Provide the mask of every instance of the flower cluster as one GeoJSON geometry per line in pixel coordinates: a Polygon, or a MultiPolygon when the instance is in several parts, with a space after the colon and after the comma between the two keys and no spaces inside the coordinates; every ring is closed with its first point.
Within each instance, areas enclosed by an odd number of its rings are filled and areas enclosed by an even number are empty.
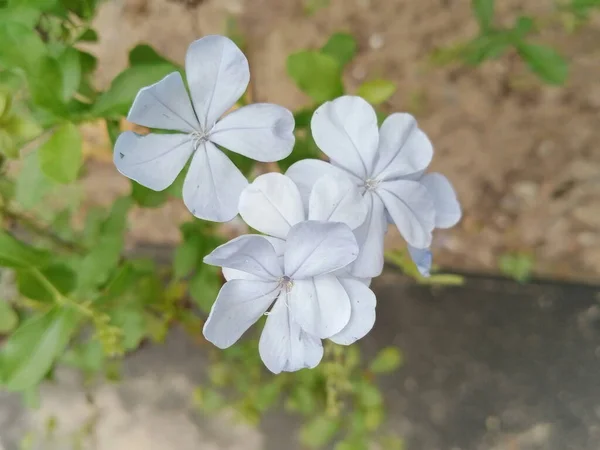
{"type": "Polygon", "coordinates": [[[258,177],[250,184],[217,145],[262,162],[277,161],[289,155],[294,145],[294,118],[287,109],[272,104],[252,104],[227,113],[244,92],[249,82],[248,62],[242,52],[225,36],[208,36],[192,43],[186,56],[186,72],[191,101],[179,72],[171,74],[161,81],[140,91],[127,118],[138,125],[174,131],[170,134],[150,134],[143,136],[130,132],[122,133],[115,146],[114,161],[120,172],[152,190],[165,190],[191,160],[183,188],[183,200],[194,216],[210,221],[229,221],[237,215],[261,234],[243,235],[223,245],[204,258],[205,263],[222,267],[226,282],[220,290],[204,328],[204,336],[221,349],[231,346],[264,315],[268,316],[258,345],[261,357],[268,369],[275,373],[316,367],[323,356],[322,338],[347,346],[366,335],[374,326],[376,299],[369,286],[372,278],[382,273],[384,260],[384,238],[389,223],[394,223],[408,244],[409,251],[420,272],[427,277],[430,271],[432,230],[454,226],[461,217],[460,206],[450,182],[441,174],[425,172],[434,154],[431,143],[410,114],[391,114],[378,129],[376,112],[363,98],[347,95],[321,105],[312,116],[311,129],[316,145],[329,157],[329,162],[309,158],[291,165],[286,174],[270,173],[258,177]]]}

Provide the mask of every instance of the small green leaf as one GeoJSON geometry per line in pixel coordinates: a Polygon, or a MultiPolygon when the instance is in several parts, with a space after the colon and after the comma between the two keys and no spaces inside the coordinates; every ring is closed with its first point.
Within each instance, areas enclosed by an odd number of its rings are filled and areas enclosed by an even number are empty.
{"type": "Polygon", "coordinates": [[[128,351],[136,349],[140,344],[146,334],[146,323],[144,319],[142,305],[127,305],[111,311],[111,323],[121,329],[123,333],[122,340],[123,348],[128,351]]]}
{"type": "Polygon", "coordinates": [[[123,238],[119,235],[107,235],[100,238],[96,245],[89,254],[85,256],[80,266],[78,276],[78,289],[83,291],[101,286],[107,281],[111,274],[117,267],[123,247],[123,238]]]}
{"type": "Polygon", "coordinates": [[[495,0],[472,0],[472,8],[476,18],[482,30],[487,30],[492,27],[494,16],[494,8],[495,0]]]}
{"type": "Polygon", "coordinates": [[[507,50],[512,43],[513,37],[511,33],[503,32],[495,32],[480,36],[476,38],[461,49],[461,55],[463,59],[467,64],[478,65],[486,60],[496,58],[503,54],[503,52],[507,50]]]}
{"type": "MultiPolygon", "coordinates": [[[[20,293],[24,296],[31,299],[44,302],[51,302],[55,300],[55,291],[49,288],[49,286],[39,278],[35,271],[25,269],[17,270],[17,282],[20,293]]],[[[42,269],[37,269],[41,274],[57,291],[63,295],[70,293],[76,287],[76,276],[74,272],[66,266],[60,264],[56,264],[42,269]]]]}
{"type": "Polygon", "coordinates": [[[143,207],[150,208],[154,208],[158,207],[162,205],[167,201],[169,197],[169,193],[167,190],[163,191],[155,191],[143,186],[136,182],[132,180],[132,189],[131,196],[136,203],[137,204],[143,207]]]}
{"type": "Polygon", "coordinates": [[[45,175],[54,180],[60,183],[66,184],[76,180],[82,164],[82,137],[77,127],[71,123],[65,123],[58,128],[50,138],[42,145],[38,151],[38,157],[40,162],[40,166],[45,175]]]}
{"type": "Polygon", "coordinates": [[[221,287],[221,282],[218,268],[211,266],[203,265],[193,277],[190,281],[189,286],[190,295],[202,312],[208,313],[217,297],[218,294],[221,287]]]}
{"type": "Polygon", "coordinates": [[[82,73],[80,53],[78,50],[72,47],[67,47],[58,58],[58,61],[62,71],[63,89],[63,99],[66,101],[70,99],[76,92],[81,82],[82,73]]]}
{"type": "Polygon", "coordinates": [[[318,449],[323,447],[331,441],[340,428],[340,418],[330,417],[325,415],[315,417],[303,425],[300,431],[300,440],[303,445],[313,449],[318,449]]]}
{"type": "Polygon", "coordinates": [[[386,101],[393,95],[397,88],[394,82],[386,80],[375,80],[371,81],[368,81],[362,84],[359,88],[357,94],[373,105],[378,105],[386,101]]]}
{"type": "Polygon", "coordinates": [[[532,255],[525,253],[509,253],[501,256],[499,263],[500,271],[506,275],[522,283],[528,281],[530,278],[534,267],[535,261],[532,255]]]}
{"type": "Polygon", "coordinates": [[[131,50],[129,54],[129,62],[131,66],[141,65],[146,64],[170,64],[175,67],[174,63],[168,60],[156,52],[151,46],[144,44],[140,44],[131,50]]]}
{"type": "Polygon", "coordinates": [[[0,298],[0,334],[5,334],[10,332],[18,325],[19,319],[17,314],[8,302],[0,298]]]}
{"type": "Polygon", "coordinates": [[[16,181],[15,195],[15,199],[24,209],[31,209],[39,205],[45,197],[57,184],[46,177],[42,171],[39,164],[37,152],[32,152],[25,155],[22,159],[22,166],[16,181]]]}
{"type": "Polygon", "coordinates": [[[356,53],[357,47],[357,43],[353,36],[347,33],[335,33],[330,38],[323,48],[321,50],[322,53],[332,56],[338,61],[341,68],[352,60],[356,53]]]}
{"type": "Polygon", "coordinates": [[[2,14],[0,14],[0,21],[5,22],[9,22],[20,23],[29,27],[34,28],[41,14],[39,9],[28,6],[16,5],[2,9],[2,14]]]}
{"type": "Polygon", "coordinates": [[[89,28],[83,32],[78,38],[78,41],[87,42],[97,42],[98,40],[98,35],[96,31],[90,28],[89,28]]]}
{"type": "Polygon", "coordinates": [[[158,63],[156,64],[142,64],[131,67],[120,73],[113,81],[109,89],[100,96],[92,109],[91,113],[99,117],[113,117],[126,116],[129,109],[135,97],[141,88],[148,86],[157,82],[178,68],[169,63],[158,63]]]}
{"type": "Polygon", "coordinates": [[[67,117],[69,113],[63,98],[64,89],[63,86],[63,75],[60,63],[55,59],[46,55],[37,62],[34,70],[30,70],[27,74],[27,80],[31,97],[36,106],[45,110],[52,115],[58,117],[67,117]]]}
{"type": "Polygon", "coordinates": [[[17,115],[10,115],[0,127],[7,131],[17,143],[22,143],[33,139],[39,135],[42,131],[41,127],[36,123],[26,117],[17,115]]]}
{"type": "Polygon", "coordinates": [[[397,347],[390,346],[385,348],[380,351],[370,364],[370,368],[371,372],[376,373],[388,373],[393,371],[397,369],[402,363],[402,355],[400,351],[397,347]]]}
{"type": "Polygon", "coordinates": [[[42,41],[32,28],[25,24],[16,22],[0,21],[0,61],[3,66],[11,68],[16,67],[22,69],[27,72],[35,72],[40,62],[47,54],[46,48],[42,41]]]}
{"type": "Polygon", "coordinates": [[[568,75],[568,63],[564,58],[553,49],[548,47],[520,42],[517,47],[519,54],[527,64],[532,72],[539,76],[544,81],[550,84],[561,85],[565,83],[568,75]]]}
{"type": "Polygon", "coordinates": [[[515,24],[514,31],[518,39],[522,39],[533,29],[535,25],[534,20],[530,17],[526,16],[522,16],[517,19],[515,24]]]}
{"type": "Polygon", "coordinates": [[[173,261],[173,268],[174,276],[176,279],[180,279],[191,273],[202,259],[201,253],[203,248],[201,235],[195,235],[186,239],[176,248],[173,261]]]}
{"type": "Polygon", "coordinates": [[[78,315],[71,307],[55,307],[45,313],[34,316],[27,320],[13,333],[5,344],[0,355],[1,363],[1,378],[7,389],[13,391],[23,391],[39,383],[51,368],[55,360],[62,352],[71,338],[76,328],[78,320],[78,315]]]}
{"type": "MultiPolygon", "coordinates": [[[[382,407],[381,406],[383,403],[383,397],[381,392],[378,387],[363,379],[360,383],[354,386],[355,394],[357,398],[358,402],[364,410],[368,410],[372,408],[382,407]]],[[[362,419],[362,423],[366,428],[365,418],[363,415],[362,419]]]]}
{"type": "Polygon", "coordinates": [[[341,67],[336,59],[329,55],[315,51],[300,51],[289,56],[287,60],[287,72],[301,90],[311,97],[315,102],[320,103],[333,99],[343,94],[343,89],[341,67]]]}
{"type": "Polygon", "coordinates": [[[44,266],[50,261],[50,256],[47,252],[35,249],[19,241],[6,232],[0,231],[0,266],[20,269],[24,269],[44,266]]]}
{"type": "Polygon", "coordinates": [[[45,12],[50,11],[57,6],[59,0],[8,0],[9,7],[14,6],[35,8],[41,11],[45,12]]]}

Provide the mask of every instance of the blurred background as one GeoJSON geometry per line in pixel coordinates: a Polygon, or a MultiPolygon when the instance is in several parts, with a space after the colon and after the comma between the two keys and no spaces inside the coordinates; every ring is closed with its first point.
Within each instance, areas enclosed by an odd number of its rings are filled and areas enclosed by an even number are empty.
{"type": "MultiPolygon", "coordinates": [[[[383,112],[412,112],[435,146],[432,169],[444,173],[455,187],[463,209],[463,220],[453,229],[436,230],[433,244],[434,262],[445,272],[465,276],[462,286],[432,286],[414,283],[391,264],[374,286],[379,301],[376,328],[360,346],[367,355],[376,355],[383,346],[399,346],[402,367],[382,378],[382,396],[389,413],[381,433],[395,432],[402,440],[382,440],[369,448],[417,450],[595,450],[600,448],[600,116],[600,17],[592,0],[585,18],[550,0],[497,0],[494,23],[508,27],[525,14],[536,19],[535,41],[554,49],[570,64],[565,83],[547,83],[514,50],[493,59],[467,63],[457,54],[481,31],[469,0],[108,0],[101,3],[93,22],[99,40],[78,46],[98,58],[93,84],[103,91],[128,64],[129,50],[141,43],[148,43],[161,55],[181,65],[189,42],[208,34],[229,34],[241,45],[251,64],[251,101],[277,103],[296,111],[313,104],[288,75],[285,63],[289,55],[300,50],[320,48],[336,32],[350,33],[357,41],[356,55],[343,71],[345,91],[353,93],[371,79],[391,80],[397,87],[378,107],[383,112]]],[[[317,448],[309,439],[295,439],[301,423],[292,416],[269,411],[258,427],[236,419],[228,409],[213,415],[198,415],[188,403],[198,381],[208,377],[203,368],[209,357],[181,332],[175,330],[162,345],[145,345],[125,360],[120,384],[85,385],[70,370],[58,370],[55,383],[43,386],[39,409],[24,409],[19,398],[0,392],[0,450],[39,449],[155,450],[160,448],[273,450],[317,448]]],[[[77,188],[83,199],[81,212],[97,206],[108,207],[130,191],[130,182],[113,167],[111,141],[104,120],[81,125],[86,172],[77,188]]],[[[132,208],[125,248],[165,262],[181,239],[179,226],[191,217],[180,199],[171,199],[158,208],[132,208]]],[[[386,237],[389,250],[402,249],[405,245],[393,226],[386,237]]],[[[554,68],[537,68],[552,80],[554,68]]],[[[235,222],[224,233],[237,234],[235,222]]],[[[335,450],[355,450],[349,445],[335,450]]]]}

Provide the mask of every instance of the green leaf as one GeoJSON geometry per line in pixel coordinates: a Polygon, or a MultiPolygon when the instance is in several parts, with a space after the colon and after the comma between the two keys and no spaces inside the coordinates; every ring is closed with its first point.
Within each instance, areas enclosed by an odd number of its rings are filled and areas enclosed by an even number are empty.
{"type": "Polygon", "coordinates": [[[315,107],[311,107],[294,112],[295,126],[296,130],[303,128],[309,128],[311,121],[313,115],[315,111],[315,107]]]}
{"type": "Polygon", "coordinates": [[[55,8],[59,0],[8,0],[9,7],[13,6],[26,7],[34,8],[39,10],[45,12],[49,11],[55,8]]]}
{"type": "Polygon", "coordinates": [[[357,95],[363,98],[373,105],[378,105],[389,99],[395,92],[397,88],[395,84],[388,80],[374,80],[365,82],[358,88],[357,95]]]}
{"type": "Polygon", "coordinates": [[[492,27],[494,16],[494,8],[495,0],[472,0],[472,8],[476,18],[482,30],[487,30],[492,27]]]}
{"type": "Polygon", "coordinates": [[[58,117],[68,117],[68,111],[63,98],[63,75],[60,64],[56,59],[46,56],[39,60],[34,70],[30,70],[27,74],[27,78],[30,94],[35,106],[41,108],[58,117]]]}
{"type": "Polygon", "coordinates": [[[219,274],[219,269],[215,267],[206,265],[202,265],[201,267],[191,280],[189,286],[190,295],[202,312],[208,313],[217,297],[219,291],[221,287],[221,282],[219,274]]]}
{"type": "Polygon", "coordinates": [[[44,251],[38,250],[19,241],[6,232],[0,231],[0,266],[19,269],[41,267],[45,266],[50,261],[50,254],[44,251]]]}
{"type": "Polygon", "coordinates": [[[19,320],[18,315],[7,301],[0,299],[0,334],[5,334],[12,331],[18,324],[19,320]]]}
{"type": "Polygon", "coordinates": [[[104,236],[111,235],[121,236],[127,228],[127,219],[129,211],[132,205],[131,197],[121,197],[114,202],[109,214],[101,228],[101,232],[104,236]]]}
{"type": "Polygon", "coordinates": [[[12,115],[6,119],[1,127],[19,144],[31,140],[39,135],[42,131],[41,127],[36,123],[26,117],[17,115],[12,115]]]}
{"type": "Polygon", "coordinates": [[[22,160],[22,166],[16,181],[15,199],[24,209],[31,209],[39,205],[43,198],[55,187],[55,183],[47,178],[41,170],[38,159],[37,151],[26,154],[22,160]]]}
{"type": "Polygon", "coordinates": [[[82,76],[82,71],[80,53],[78,50],[72,47],[67,47],[57,59],[62,70],[62,84],[63,89],[62,96],[65,101],[69,100],[77,91],[80,85],[82,76]]]}
{"type": "Polygon", "coordinates": [[[511,33],[503,32],[496,32],[480,36],[468,43],[465,47],[461,49],[461,53],[462,57],[467,64],[478,65],[484,61],[489,59],[493,59],[500,56],[511,44],[512,46],[513,37],[511,33]]]}
{"type": "Polygon", "coordinates": [[[77,40],[79,41],[86,42],[97,42],[98,40],[98,35],[96,31],[90,28],[89,28],[83,32],[78,38],[77,40]]]}
{"type": "Polygon", "coordinates": [[[151,46],[144,44],[140,44],[131,50],[129,54],[129,62],[131,66],[141,65],[146,64],[169,64],[173,65],[175,71],[176,69],[175,64],[165,58],[156,52],[151,46]]]}
{"type": "Polygon", "coordinates": [[[300,440],[303,445],[313,449],[318,449],[323,447],[331,441],[340,428],[340,418],[332,417],[325,415],[315,417],[303,425],[300,431],[300,440]]]}
{"type": "Polygon", "coordinates": [[[534,20],[530,17],[526,16],[522,16],[517,19],[515,24],[514,31],[517,39],[522,39],[533,29],[535,25],[534,20]]]}
{"type": "Polygon", "coordinates": [[[522,283],[527,281],[530,279],[535,263],[535,261],[532,255],[525,253],[512,253],[502,255],[499,261],[499,268],[502,273],[522,283]]]}
{"type": "Polygon", "coordinates": [[[10,159],[14,159],[18,158],[19,154],[19,150],[11,136],[6,130],[0,129],[0,155],[4,155],[6,157],[10,159]]]}
{"type": "Polygon", "coordinates": [[[163,191],[155,191],[143,186],[136,182],[132,180],[132,189],[131,196],[135,202],[139,205],[143,207],[149,208],[153,208],[158,207],[162,205],[167,201],[169,197],[169,193],[167,190],[163,191]]]}
{"type": "Polygon", "coordinates": [[[319,103],[331,100],[343,94],[343,89],[341,67],[336,59],[329,55],[315,51],[300,51],[289,56],[287,60],[287,72],[301,90],[311,97],[315,102],[319,103]]]}
{"type": "Polygon", "coordinates": [[[135,97],[141,88],[156,83],[170,73],[177,69],[171,63],[158,63],[156,64],[144,64],[131,67],[120,73],[113,81],[109,89],[99,97],[91,112],[93,114],[100,117],[113,117],[126,116],[129,109],[135,97]]]}
{"type": "Polygon", "coordinates": [[[128,351],[136,349],[140,344],[146,334],[146,325],[143,314],[143,310],[140,305],[126,305],[111,312],[111,323],[120,328],[123,332],[122,341],[123,348],[128,351]]]}
{"type": "MultiPolygon", "coordinates": [[[[354,386],[356,396],[359,403],[363,409],[368,410],[372,408],[380,407],[383,403],[383,397],[381,392],[378,387],[365,380],[364,380],[354,386]]],[[[363,416],[363,423],[365,418],[363,416]]]]}
{"type": "Polygon", "coordinates": [[[1,377],[7,389],[13,391],[23,391],[39,383],[51,368],[55,360],[62,352],[71,338],[76,328],[78,320],[78,315],[71,307],[55,307],[45,313],[37,315],[24,322],[9,338],[0,354],[1,364],[1,377]]]}
{"type": "Polygon", "coordinates": [[[202,259],[202,252],[203,248],[202,237],[201,235],[193,235],[186,239],[176,248],[173,261],[173,271],[175,279],[180,279],[190,274],[198,265],[198,264],[202,259]]]}
{"type": "Polygon", "coordinates": [[[390,346],[385,348],[380,351],[370,364],[370,368],[371,372],[376,373],[388,373],[394,371],[399,368],[402,363],[402,355],[400,351],[397,347],[390,346]]]}
{"type": "Polygon", "coordinates": [[[117,267],[123,247],[123,238],[119,235],[108,235],[100,238],[96,245],[89,254],[85,256],[81,264],[78,275],[78,289],[84,292],[89,289],[96,288],[106,283],[111,274],[117,267]]]}
{"type": "Polygon", "coordinates": [[[55,292],[44,282],[40,278],[35,271],[38,270],[45,279],[59,292],[63,295],[66,295],[73,291],[76,285],[76,275],[68,266],[57,264],[41,269],[28,270],[26,269],[18,270],[17,275],[17,282],[20,293],[26,297],[35,300],[49,303],[55,301],[55,292]]]}
{"type": "Polygon", "coordinates": [[[96,340],[92,340],[74,348],[65,353],[61,359],[61,362],[91,374],[98,372],[102,369],[105,361],[105,356],[100,342],[96,340]]]}
{"type": "Polygon", "coordinates": [[[2,9],[2,14],[0,14],[0,22],[8,22],[19,23],[33,29],[37,23],[41,13],[39,9],[26,6],[17,5],[2,9]]]}
{"type": "Polygon", "coordinates": [[[352,35],[347,33],[335,33],[330,38],[323,48],[321,50],[322,53],[332,56],[338,61],[341,68],[352,60],[356,53],[357,47],[356,41],[352,35]]]}
{"type": "Polygon", "coordinates": [[[38,151],[38,157],[40,162],[40,166],[45,175],[54,180],[60,183],[66,184],[76,180],[82,164],[82,137],[77,127],[73,124],[69,122],[59,126],[52,136],[42,145],[38,151]]]}
{"type": "Polygon", "coordinates": [[[47,54],[46,48],[41,40],[31,27],[22,23],[5,21],[0,21],[0,53],[0,65],[11,68],[16,67],[22,69],[27,72],[35,72],[40,62],[47,54]]]}
{"type": "Polygon", "coordinates": [[[548,47],[520,42],[517,47],[519,54],[527,64],[532,72],[539,76],[541,79],[549,84],[558,85],[564,84],[568,75],[568,63],[564,58],[553,49],[548,47]]]}

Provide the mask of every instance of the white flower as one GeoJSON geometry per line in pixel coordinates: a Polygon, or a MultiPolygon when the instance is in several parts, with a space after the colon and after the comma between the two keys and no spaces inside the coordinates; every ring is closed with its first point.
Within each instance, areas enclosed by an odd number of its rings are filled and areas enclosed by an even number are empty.
{"type": "MultiPolygon", "coordinates": [[[[360,248],[360,254],[352,268],[353,275],[364,277],[375,277],[381,273],[384,261],[384,238],[387,228],[386,216],[390,216],[409,245],[417,249],[427,249],[431,243],[433,230],[436,224],[435,190],[442,187],[434,184],[432,193],[420,179],[432,159],[433,149],[428,137],[418,128],[415,120],[411,115],[398,113],[389,116],[378,131],[376,114],[372,107],[360,97],[345,96],[324,104],[315,111],[311,123],[312,135],[320,149],[330,158],[331,164],[318,160],[303,160],[291,166],[286,174],[295,181],[304,197],[308,196],[314,183],[324,174],[328,173],[339,179],[346,177],[362,190],[363,200],[368,206],[367,220],[355,231],[360,248]]],[[[445,193],[440,196],[444,207],[450,207],[444,203],[445,193]]]]}
{"type": "MultiPolygon", "coordinates": [[[[358,189],[347,179],[336,180],[327,174],[317,180],[313,187],[305,206],[297,186],[289,177],[278,173],[269,173],[257,177],[241,194],[239,207],[240,215],[249,226],[264,234],[272,245],[278,258],[282,258],[288,234],[293,226],[303,221],[308,220],[343,223],[353,230],[362,225],[366,217],[367,211],[358,189]]],[[[348,345],[365,336],[373,327],[375,320],[375,296],[368,295],[361,297],[352,295],[351,286],[348,290],[351,303],[350,319],[344,328],[330,339],[339,344],[348,345]]],[[[353,285],[355,280],[369,287],[370,278],[358,278],[351,275],[347,266],[335,272],[342,283],[353,285]],[[351,281],[343,281],[351,278],[351,281]]],[[[223,273],[227,281],[245,276],[234,269],[224,268],[223,273]]],[[[305,331],[311,333],[310,324],[305,331]]]]}
{"type": "MultiPolygon", "coordinates": [[[[316,367],[324,354],[321,339],[336,336],[344,329],[350,320],[351,312],[351,302],[374,302],[374,295],[368,287],[353,278],[341,279],[334,274],[354,261],[358,253],[358,247],[354,235],[347,225],[335,222],[303,221],[292,226],[287,234],[282,258],[278,257],[273,246],[267,238],[257,235],[244,235],[219,247],[204,259],[205,263],[237,270],[237,278],[228,280],[221,289],[203,329],[205,337],[219,348],[227,348],[236,342],[248,328],[270,309],[259,343],[259,351],[262,359],[268,369],[275,373],[316,367]]],[[[350,332],[339,337],[340,342],[348,341],[352,337],[350,332]]]]}
{"type": "Polygon", "coordinates": [[[191,101],[180,74],[176,71],[153,85],[140,90],[128,115],[128,120],[142,126],[180,132],[173,134],[150,134],[143,136],[130,132],[122,133],[115,144],[114,161],[119,171],[126,176],[153,190],[160,191],[171,185],[192,156],[192,160],[183,186],[183,200],[190,211],[198,218],[221,222],[235,218],[240,193],[247,186],[247,180],[232,162],[215,144],[258,161],[266,162],[279,160],[291,154],[294,143],[294,116],[285,108],[270,104],[253,104],[239,108],[219,120],[243,94],[249,82],[248,60],[231,40],[222,36],[208,36],[191,43],[186,56],[186,72],[191,101]]]}

